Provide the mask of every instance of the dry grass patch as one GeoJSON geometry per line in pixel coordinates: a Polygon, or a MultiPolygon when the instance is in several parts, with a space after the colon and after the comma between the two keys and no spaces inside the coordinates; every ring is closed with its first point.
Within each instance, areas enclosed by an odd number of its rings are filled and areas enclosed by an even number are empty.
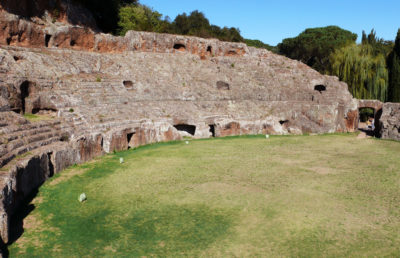
{"type": "Polygon", "coordinates": [[[282,137],[243,137],[193,141],[188,145],[178,142],[148,146],[107,156],[96,162],[75,167],[57,179],[41,188],[39,196],[43,199],[33,213],[40,217],[48,230],[24,233],[25,245],[17,243],[10,247],[11,255],[72,256],[160,256],[164,257],[189,256],[217,257],[290,256],[298,257],[353,256],[397,256],[400,252],[400,159],[400,143],[370,139],[357,139],[356,135],[321,135],[309,137],[304,136],[282,137]],[[76,199],[82,191],[88,195],[88,201],[81,205],[76,199]],[[119,157],[124,157],[125,163],[119,164],[119,157]],[[41,240],[41,246],[36,243],[36,239],[41,240]],[[56,253],[52,246],[59,246],[56,253]]]}

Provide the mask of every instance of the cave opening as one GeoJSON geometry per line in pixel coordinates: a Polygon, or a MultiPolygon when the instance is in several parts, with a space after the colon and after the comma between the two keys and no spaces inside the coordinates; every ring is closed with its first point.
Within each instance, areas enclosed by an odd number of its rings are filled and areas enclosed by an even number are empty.
{"type": "Polygon", "coordinates": [[[182,131],[187,133],[193,136],[195,135],[196,127],[197,126],[185,124],[177,124],[179,125],[174,125],[174,126],[178,131],[182,131]]]}
{"type": "Polygon", "coordinates": [[[45,37],[45,46],[48,47],[49,47],[49,43],[52,36],[50,34],[46,34],[45,37]]]}
{"type": "Polygon", "coordinates": [[[212,137],[215,137],[215,126],[216,125],[213,124],[209,125],[209,132],[211,133],[212,137]]]}
{"type": "Polygon", "coordinates": [[[186,50],[186,46],[183,44],[177,43],[176,44],[175,43],[173,47],[175,50],[184,51],[186,50]]]}
{"type": "Polygon", "coordinates": [[[72,46],[72,47],[76,45],[76,41],[75,40],[71,40],[70,42],[70,46],[72,46]]]}
{"type": "Polygon", "coordinates": [[[208,54],[212,54],[212,47],[210,46],[207,47],[207,52],[208,54]]]}
{"type": "Polygon", "coordinates": [[[26,98],[29,97],[29,88],[31,83],[28,81],[24,81],[20,86],[20,95],[21,107],[21,111],[24,115],[25,112],[26,104],[26,98]]]}
{"type": "Polygon", "coordinates": [[[314,91],[315,90],[321,93],[324,91],[326,91],[326,86],[322,85],[317,85],[314,87],[314,91]]]}
{"type": "Polygon", "coordinates": [[[288,120],[281,120],[278,122],[282,125],[284,125],[288,123],[290,121],[288,120]]]}
{"type": "Polygon", "coordinates": [[[127,137],[128,149],[131,149],[133,146],[133,139],[132,139],[134,134],[136,133],[134,132],[132,133],[127,133],[127,137]]]}

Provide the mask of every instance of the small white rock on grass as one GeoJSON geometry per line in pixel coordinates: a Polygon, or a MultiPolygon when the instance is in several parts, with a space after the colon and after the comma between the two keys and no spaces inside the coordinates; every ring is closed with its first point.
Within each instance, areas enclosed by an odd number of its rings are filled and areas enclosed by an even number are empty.
{"type": "Polygon", "coordinates": [[[124,163],[124,160],[121,156],[120,159],[120,164],[124,163]]]}
{"type": "Polygon", "coordinates": [[[270,139],[268,138],[270,137],[267,133],[266,138],[266,139],[270,139]]]}
{"type": "Polygon", "coordinates": [[[83,193],[81,194],[80,195],[78,199],[80,203],[81,201],[81,203],[87,200],[86,194],[85,193],[83,193]]]}
{"type": "Polygon", "coordinates": [[[184,142],[187,144],[189,144],[189,141],[184,142]]]}

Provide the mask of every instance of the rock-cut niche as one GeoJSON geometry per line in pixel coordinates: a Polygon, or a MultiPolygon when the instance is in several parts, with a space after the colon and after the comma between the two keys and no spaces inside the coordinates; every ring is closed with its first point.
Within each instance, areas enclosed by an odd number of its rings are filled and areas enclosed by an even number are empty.
{"type": "Polygon", "coordinates": [[[18,112],[20,112],[25,113],[26,109],[26,98],[30,96],[29,95],[30,87],[32,87],[32,83],[28,81],[24,81],[20,86],[20,106],[18,112]]]}
{"type": "Polygon", "coordinates": [[[326,91],[326,86],[322,85],[317,85],[314,87],[314,91],[315,90],[321,93],[324,91],[326,91]]]}
{"type": "Polygon", "coordinates": [[[184,51],[186,50],[186,46],[185,45],[180,43],[175,43],[177,44],[174,44],[173,48],[176,50],[180,51],[184,51]]]}
{"type": "Polygon", "coordinates": [[[174,126],[178,131],[182,131],[187,133],[193,136],[195,135],[196,127],[197,126],[185,124],[177,124],[179,125],[174,125],[174,126]]]}

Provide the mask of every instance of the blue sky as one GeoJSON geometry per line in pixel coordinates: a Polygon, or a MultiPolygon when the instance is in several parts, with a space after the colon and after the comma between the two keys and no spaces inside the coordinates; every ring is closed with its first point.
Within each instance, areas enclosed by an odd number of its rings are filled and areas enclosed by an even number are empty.
{"type": "Polygon", "coordinates": [[[378,37],[393,41],[400,26],[400,0],[318,0],[288,0],[284,1],[256,0],[241,1],[237,0],[202,0],[198,1],[190,0],[183,1],[173,0],[140,0],[140,3],[150,6],[164,15],[168,15],[173,20],[179,14],[184,12],[189,13],[194,10],[202,11],[210,21],[210,23],[220,26],[238,27],[245,38],[259,39],[268,44],[275,45],[285,38],[296,36],[307,28],[336,25],[358,34],[359,38],[363,29],[368,33],[374,28],[378,37]]]}

